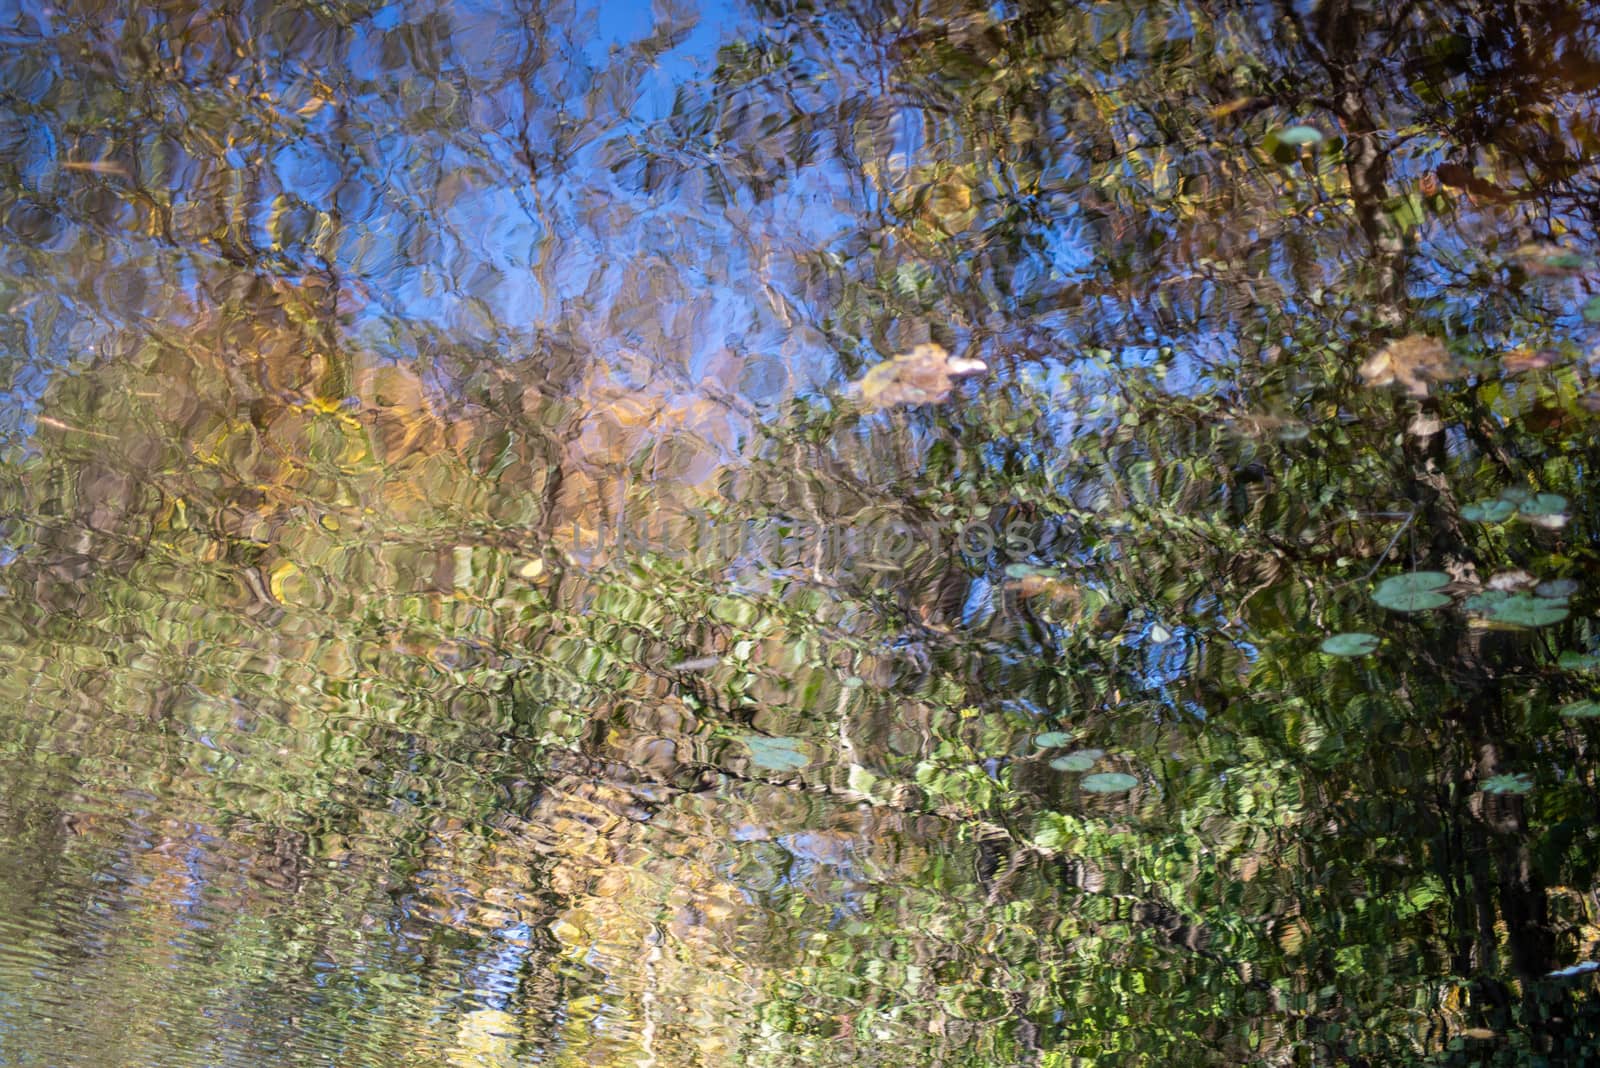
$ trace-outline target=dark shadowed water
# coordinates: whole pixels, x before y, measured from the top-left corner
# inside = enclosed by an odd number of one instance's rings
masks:
[[[77,3],[0,5],[0,1064],[22,1068],[409,1066],[1587,1065],[1600,1062],[1600,645],[1600,263],[1600,14],[1582,0],[1497,4],[1021,2],[221,2]]]

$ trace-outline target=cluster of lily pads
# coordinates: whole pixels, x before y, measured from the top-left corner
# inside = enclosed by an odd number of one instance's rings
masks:
[[[1487,498],[1468,504],[1461,509],[1461,518],[1472,522],[1499,523],[1519,519],[1548,529],[1558,529],[1567,523],[1568,500],[1559,494],[1534,492],[1521,487],[1507,487],[1495,498]]]
[[[1568,618],[1570,598],[1579,589],[1576,581],[1565,577],[1540,582],[1519,571],[1492,579],[1490,586],[1463,599],[1460,607],[1496,625],[1532,628],[1548,626]],[[1373,601],[1391,611],[1407,614],[1442,608],[1452,603],[1453,597],[1445,591],[1453,580],[1444,572],[1424,570],[1389,576],[1373,590]],[[1320,644],[1323,653],[1344,657],[1360,657],[1375,652],[1381,641],[1375,634],[1357,631],[1330,635]],[[1600,665],[1600,654],[1564,654],[1563,667],[1579,668]]]
[[[1540,582],[1523,572],[1508,572],[1491,579],[1489,586],[1464,598],[1460,606],[1494,624],[1530,628],[1547,626],[1564,620],[1569,615],[1569,599],[1580,587],[1574,579],[1562,578]],[[1436,571],[1417,571],[1386,577],[1373,591],[1373,600],[1381,606],[1397,613],[1414,613],[1445,607],[1454,599],[1445,591],[1452,581],[1449,575]],[[1462,510],[1464,517],[1478,521],[1500,522],[1518,515],[1532,521],[1557,517],[1564,524],[1567,501],[1558,495],[1508,491],[1495,501],[1481,501]],[[1366,632],[1343,632],[1326,637],[1319,648],[1328,655],[1353,658],[1367,656],[1380,648],[1380,637]],[[1515,772],[1489,776],[1478,785],[1482,793],[1521,795],[1532,791],[1535,782],[1527,773]],[[1600,671],[1600,652],[1562,652],[1558,662],[1564,670]],[[1558,710],[1564,719],[1600,719],[1600,700],[1587,699],[1568,702]]]
[[[1464,599],[1461,607],[1495,623],[1523,627],[1542,627],[1565,620],[1569,611],[1568,600],[1578,587],[1573,579],[1560,579],[1538,582],[1530,579],[1491,586]],[[1443,607],[1451,603],[1452,597],[1444,591],[1451,581],[1450,576],[1442,572],[1425,570],[1391,576],[1380,583],[1373,592],[1373,600],[1384,608],[1401,613],[1414,613]]]
[[[1122,772],[1111,771],[1086,774],[1079,782],[1080,788],[1090,793],[1119,793],[1128,791],[1139,783],[1135,776]],[[1105,750],[1096,748],[1087,748],[1073,751],[1054,758],[1049,763],[1050,767],[1061,772],[1081,773],[1090,771],[1105,754]],[[1073,740],[1069,734],[1059,731],[1048,731],[1035,736],[1034,743],[1041,749],[1065,748]]]

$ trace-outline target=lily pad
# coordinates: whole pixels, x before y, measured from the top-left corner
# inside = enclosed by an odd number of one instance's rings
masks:
[[[1600,668],[1600,653],[1581,653],[1574,651],[1565,651],[1560,654],[1557,665],[1564,670],[1592,671]]]
[[[792,771],[804,768],[811,763],[802,741],[788,737],[769,737],[758,735],[746,735],[741,740],[750,753],[751,763],[760,768],[777,771]]]
[[[1523,487],[1506,487],[1499,492],[1499,499],[1520,505],[1533,499],[1534,494],[1529,490]]]
[[[1081,788],[1088,792],[1101,793],[1118,793],[1125,792],[1138,785],[1138,779],[1132,775],[1121,772],[1102,772],[1085,776],[1080,783]]]
[[[1368,655],[1378,648],[1380,641],[1377,636],[1363,632],[1347,632],[1330,636],[1322,641],[1320,649],[1330,655],[1345,657],[1358,657]]]
[[[1464,506],[1461,510],[1461,518],[1472,522],[1495,523],[1510,519],[1517,511],[1516,504],[1510,500],[1500,499],[1485,499]]]
[[[1036,746],[1043,748],[1054,748],[1064,746],[1070,743],[1072,739],[1070,734],[1059,731],[1049,731],[1037,735],[1034,740]]]
[[[1525,627],[1541,627],[1560,622],[1568,617],[1569,609],[1565,599],[1546,598],[1522,594],[1510,595],[1487,610],[1487,616],[1496,622]]]
[[[1397,612],[1409,613],[1442,607],[1450,602],[1450,597],[1437,591],[1450,582],[1449,575],[1436,571],[1420,571],[1389,577],[1379,584],[1373,594],[1374,600],[1381,606]]]
[[[1050,761],[1050,767],[1056,770],[1066,772],[1081,772],[1089,770],[1104,754],[1104,750],[1098,749],[1085,749],[1070,753]]]
[[[1518,511],[1525,516],[1553,516],[1563,514],[1567,509],[1569,502],[1565,497],[1558,494],[1540,493],[1519,504]]]
[[[1488,589],[1472,595],[1462,602],[1462,607],[1469,611],[1487,613],[1493,611],[1513,596],[1507,590]]]
[[[1562,578],[1542,582],[1536,586],[1534,592],[1541,597],[1564,599],[1569,597],[1578,591],[1579,583],[1575,580],[1568,578]]]
[[[1580,719],[1600,718],[1600,703],[1593,700],[1581,700],[1566,704],[1558,711],[1563,718]]]
[[[1492,776],[1478,785],[1481,792],[1501,794],[1525,794],[1532,790],[1534,784],[1531,776],[1525,773],[1512,773]]]
[[[1307,125],[1294,125],[1278,131],[1277,138],[1279,143],[1294,146],[1301,146],[1317,144],[1325,140],[1325,135],[1317,128]]]

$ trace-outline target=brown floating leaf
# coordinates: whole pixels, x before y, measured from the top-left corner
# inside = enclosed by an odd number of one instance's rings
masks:
[[[1519,348],[1506,353],[1502,358],[1502,363],[1506,372],[1513,374],[1546,369],[1555,365],[1560,359],[1560,353],[1549,349],[1532,350],[1524,348]]]
[[[1426,438],[1438,433],[1443,429],[1443,422],[1434,416],[1420,412],[1408,423],[1407,432],[1416,437]]]
[[[128,172],[120,164],[107,160],[67,160],[62,163],[63,169],[81,172],[103,174],[126,177]]]
[[[1215,105],[1209,109],[1210,118],[1221,119],[1245,108],[1251,107],[1259,102],[1259,98],[1251,96],[1242,96]]]
[[[1529,243],[1521,246],[1512,253],[1513,260],[1532,276],[1559,277],[1582,272],[1587,266],[1583,256],[1569,249],[1553,244]]]
[[[925,343],[917,346],[909,353],[899,355],[870,369],[857,386],[868,408],[883,408],[901,404],[912,405],[943,402],[947,399],[957,378],[986,371],[987,367],[981,360],[954,358],[939,344]]]
[[[1409,335],[1387,344],[1360,366],[1360,373],[1370,387],[1399,383],[1413,396],[1424,397],[1428,394],[1428,381],[1446,381],[1460,373],[1453,365],[1443,344],[1436,339],[1422,335]]]
[[[1489,589],[1505,591],[1513,591],[1531,588],[1539,583],[1537,578],[1525,570],[1516,569],[1497,573],[1491,576],[1487,584]]]

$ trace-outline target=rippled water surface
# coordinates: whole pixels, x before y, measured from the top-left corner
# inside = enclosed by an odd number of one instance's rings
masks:
[[[60,1068],[254,1066],[1586,1065],[1600,1062],[1600,785],[1596,776],[1600,414],[1600,19],[1589,4],[894,2],[67,2],[0,5],[0,1065]]]

